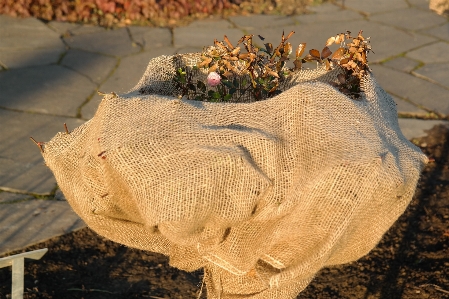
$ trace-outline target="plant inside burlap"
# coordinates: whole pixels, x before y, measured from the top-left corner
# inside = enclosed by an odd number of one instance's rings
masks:
[[[172,79],[178,67],[197,64],[201,54],[171,56],[162,56],[152,60],[139,84],[126,95],[107,94],[92,119],[69,133],[59,133],[45,145],[43,155],[47,164],[55,174],[58,184],[76,213],[96,232],[112,240],[132,247],[161,253],[169,256],[171,265],[189,272],[204,267],[208,298],[269,298],[295,298],[308,284],[322,267],[351,262],[368,253],[406,208],[412,197],[421,171],[427,160],[420,150],[408,141],[399,130],[395,102],[377,83],[372,74],[367,73],[361,81],[362,94],[356,100],[343,94],[329,83],[337,81],[340,68],[329,71],[323,68],[299,71],[289,83],[282,86],[282,94],[263,101],[239,103],[210,103],[177,98]],[[197,73],[200,79],[208,74]]]

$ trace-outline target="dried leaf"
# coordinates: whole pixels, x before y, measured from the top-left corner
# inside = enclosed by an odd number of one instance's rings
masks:
[[[266,51],[270,54],[272,53],[273,49],[273,47],[271,43],[266,43],[265,45],[264,43]]]
[[[302,59],[306,61],[312,61],[317,59],[313,57],[313,56],[309,54],[307,55]]]
[[[328,59],[325,60],[326,64],[326,70],[332,70],[332,66],[330,60]]]
[[[240,47],[238,47],[234,48],[231,52],[231,55],[234,56],[238,55],[240,51]]]
[[[301,60],[297,59],[293,61],[295,67],[294,70],[296,71],[301,69],[302,65],[302,64]]]
[[[337,49],[334,53],[331,58],[334,60],[337,60],[342,58],[345,52],[345,48],[340,48],[338,49]]]
[[[345,36],[342,32],[341,34],[338,34],[335,38],[335,42],[336,44],[340,44],[340,43],[344,42],[345,38]]]
[[[348,63],[349,62],[349,58],[345,58],[345,59],[340,60],[340,65],[344,65]]]
[[[229,40],[227,36],[225,34],[224,36],[224,40],[228,45],[231,50],[235,48],[234,47],[230,41]]]
[[[212,58],[208,57],[206,57],[206,59],[202,61],[203,62],[197,64],[197,65],[199,68],[203,67],[208,66],[211,61],[212,63]]]
[[[244,35],[238,42],[238,44],[243,43],[241,42],[247,41],[253,37],[253,35]]]
[[[260,35],[257,36],[263,41],[266,39]]]
[[[277,77],[275,78],[279,78],[279,77],[278,73],[277,73],[273,71],[268,71],[267,73],[272,76]]]
[[[321,59],[324,59],[328,57],[332,54],[332,52],[327,46],[325,47],[324,47],[321,53]]]
[[[327,47],[333,44],[334,42],[335,44],[336,38],[334,37],[330,37],[327,41],[325,46]]]
[[[299,44],[297,49],[296,52],[296,59],[299,59],[302,55],[303,54],[306,47],[306,43],[303,43]]]
[[[238,60],[238,57],[232,56],[222,56],[222,58],[227,60],[236,61]]]
[[[292,47],[290,43],[286,43],[284,46],[283,50],[284,50],[283,56],[289,56],[292,52]]]
[[[208,72],[210,73],[216,71],[218,67],[218,64],[215,64],[209,68]]]
[[[315,49],[311,49],[310,51],[309,49],[309,54],[314,58],[319,60],[320,58],[320,53],[319,51]]]
[[[232,76],[234,74],[232,72],[228,71],[225,72],[221,75],[224,76],[226,78],[228,78]]]

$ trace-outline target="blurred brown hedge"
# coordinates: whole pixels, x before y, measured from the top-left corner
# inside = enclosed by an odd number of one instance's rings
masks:
[[[173,26],[185,20],[199,18],[215,14],[254,13],[272,13],[295,14],[304,12],[305,8],[312,0],[254,0],[250,1],[238,0],[0,0],[0,14],[5,14],[17,17],[35,17],[45,20],[51,20],[90,23],[106,26],[136,24],[143,24],[161,26]]]

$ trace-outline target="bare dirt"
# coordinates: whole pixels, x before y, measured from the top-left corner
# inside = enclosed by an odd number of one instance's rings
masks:
[[[449,298],[449,129],[444,127],[436,127],[430,131],[428,136],[414,141],[427,155],[436,161],[426,166],[413,200],[408,208],[371,253],[358,261],[345,265],[323,269],[305,291],[299,295],[297,299],[394,299]],[[12,254],[48,247],[48,253],[39,261],[27,261],[25,267],[25,291],[24,298],[93,298],[97,299],[108,298],[197,298],[202,279],[202,271],[189,273],[170,267],[167,258],[159,254],[132,249],[107,240],[87,228],[35,245]],[[9,298],[11,290],[11,268],[1,268],[0,273],[0,298]]]

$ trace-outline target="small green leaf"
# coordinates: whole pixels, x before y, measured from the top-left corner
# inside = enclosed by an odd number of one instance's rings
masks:
[[[237,88],[239,84],[238,85],[238,81],[237,78],[234,78],[233,83],[233,87]]]
[[[213,92],[212,98],[213,97],[214,99],[218,99],[222,97],[221,96],[219,92]]]
[[[224,100],[227,101],[231,99],[232,97],[232,95],[230,94],[228,94],[224,96]]]
[[[232,95],[237,91],[236,88],[231,88],[229,91],[230,95]]]
[[[220,81],[227,87],[229,88],[233,88],[234,87],[233,83],[229,82],[231,81],[225,80]]]

